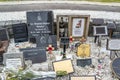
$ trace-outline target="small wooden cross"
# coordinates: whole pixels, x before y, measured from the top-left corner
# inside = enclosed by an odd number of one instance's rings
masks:
[[[86,42],[86,40],[83,36],[80,40],[80,42],[83,42],[81,43]]]
[[[52,54],[52,52],[54,49],[55,48],[51,46],[53,45],[48,45],[47,49],[49,54]]]

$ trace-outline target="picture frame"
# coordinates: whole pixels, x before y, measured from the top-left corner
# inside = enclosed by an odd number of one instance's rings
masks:
[[[69,30],[68,32],[69,26],[69,15],[57,15],[56,17],[56,21],[57,25],[56,23],[57,27],[57,40],[59,41],[61,37],[68,37],[69,35]]]
[[[96,76],[94,75],[84,75],[82,76],[72,76],[71,75],[70,80],[96,80]]]
[[[120,46],[119,42],[120,44],[120,39],[107,39],[107,48],[108,50],[117,51],[118,50],[119,52],[120,48]]]
[[[94,36],[97,36],[108,35],[108,31],[107,26],[95,26],[93,27],[94,31]]]
[[[72,60],[70,59],[64,59],[66,60],[61,60],[53,62],[53,68],[55,72],[60,71],[67,71],[67,74],[73,73],[74,72],[73,63],[72,65]]]
[[[69,32],[69,36],[73,36],[72,37],[76,39],[74,40],[79,39],[81,39],[79,38],[84,37],[86,39],[88,35],[89,26],[90,16],[91,15],[71,15],[70,17],[70,21],[69,26],[70,24],[69,30],[70,34]]]

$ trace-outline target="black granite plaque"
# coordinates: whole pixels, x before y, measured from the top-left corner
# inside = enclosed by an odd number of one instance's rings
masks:
[[[19,24],[15,24],[12,26],[14,37],[15,44],[16,43],[21,42],[28,41],[28,36],[27,25],[25,23],[21,23]]]
[[[9,38],[8,34],[7,29],[3,28],[0,28],[0,40],[2,41],[9,40]]]
[[[56,50],[57,48],[57,36],[55,35],[50,35],[48,39],[48,45],[51,44]]]
[[[51,11],[36,11],[32,12],[27,12],[27,17],[28,29],[28,33],[30,37],[31,35],[34,36],[39,36],[34,34],[38,34],[46,34],[44,33],[52,34],[53,30],[53,26],[52,28],[53,24],[53,12]]]
[[[69,44],[69,37],[61,37],[60,44]]]
[[[88,66],[92,64],[92,60],[90,59],[77,59],[77,66],[85,67],[87,64]]]
[[[97,28],[96,29],[96,34],[101,34],[105,33],[105,28],[103,27],[99,27]]]
[[[41,35],[37,37],[36,36],[36,41],[37,47],[47,47],[48,46],[48,42],[49,34],[45,34]]]
[[[23,55],[26,61],[27,60],[31,60],[33,64],[34,63],[38,63],[45,62],[47,59],[46,54],[46,50],[41,48],[27,48],[25,51],[25,49],[21,51],[23,51]]]
[[[108,31],[107,26],[94,26],[94,35],[96,36],[103,35],[107,35],[108,33]]]
[[[104,23],[104,19],[96,18],[94,18],[92,22],[92,24],[97,26],[105,24]]]
[[[108,23],[107,26],[108,29],[115,30],[116,28],[116,27],[115,23],[111,22],[112,23]]]
[[[117,58],[113,60],[111,66],[112,70],[117,77],[120,78],[120,58]]]

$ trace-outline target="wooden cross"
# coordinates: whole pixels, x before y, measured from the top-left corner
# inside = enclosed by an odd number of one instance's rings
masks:
[[[55,48],[51,46],[53,45],[48,45],[47,49],[49,54],[52,54],[52,52],[54,49]]]
[[[81,43],[86,42],[86,40],[83,36],[80,40],[80,42],[83,42]]]

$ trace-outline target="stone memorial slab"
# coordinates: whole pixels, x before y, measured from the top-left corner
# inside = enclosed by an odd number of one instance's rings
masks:
[[[113,60],[111,64],[111,68],[116,77],[120,78],[120,65],[119,67],[120,63],[120,58],[117,58]]]
[[[113,30],[117,29],[116,28],[116,26],[114,22],[110,22],[107,24],[107,28]]]
[[[17,69],[24,66],[23,54],[21,53],[13,53],[9,54],[5,54],[3,55],[4,59],[4,65],[8,68]]]
[[[9,40],[9,38],[8,34],[7,29],[3,28],[0,28],[0,40],[2,41]]]
[[[46,50],[42,48],[28,48],[25,50],[23,50],[23,55],[26,61],[27,60],[31,60],[33,64],[36,63],[41,63],[46,61],[47,59],[46,54]]]
[[[31,36],[31,35],[34,36],[38,36],[35,34],[46,34],[44,33],[52,34],[53,30],[53,12],[51,11],[30,11],[32,12],[27,12],[27,16],[28,30],[28,35]]]
[[[46,48],[48,46],[48,42],[49,34],[43,34],[40,36],[36,37],[36,41],[37,47],[42,47]]]
[[[48,39],[48,45],[51,44],[56,50],[57,48],[57,36],[55,35],[50,35]]]
[[[99,25],[103,25],[104,23],[104,19],[97,18],[99,19],[95,18],[94,18],[92,22],[92,24],[98,26]]]
[[[28,41],[28,36],[27,25],[24,23],[19,23],[21,24],[16,24],[12,25],[13,32],[14,36],[14,40],[16,43],[21,42]]]
[[[92,60],[90,59],[77,59],[76,63],[77,61],[77,66],[85,67],[87,64],[88,66],[92,64]]]

